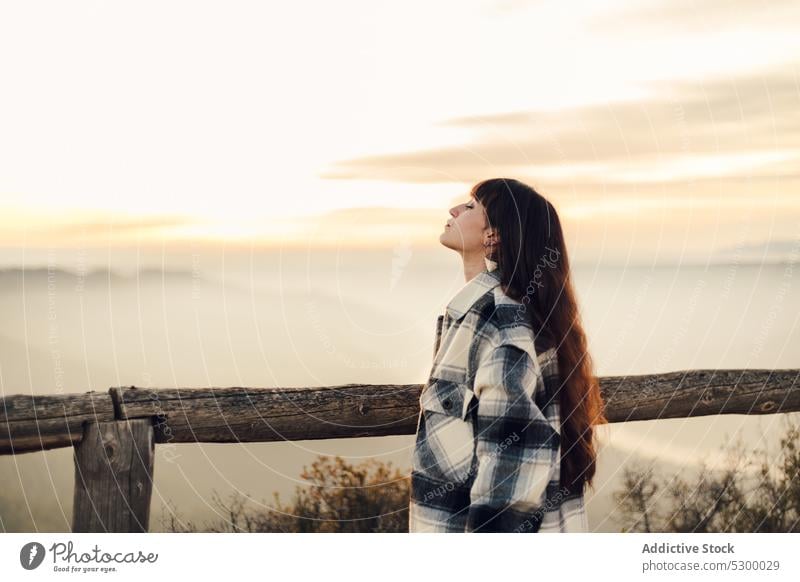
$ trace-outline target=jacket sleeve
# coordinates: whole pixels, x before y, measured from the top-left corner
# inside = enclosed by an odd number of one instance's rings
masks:
[[[559,458],[560,435],[553,428],[535,402],[535,395],[542,381],[541,373],[527,352],[515,345],[503,344],[490,350],[477,367],[473,389],[478,400],[475,430],[477,464],[477,474],[471,487],[466,532],[536,532],[542,517],[542,509],[547,487]]]

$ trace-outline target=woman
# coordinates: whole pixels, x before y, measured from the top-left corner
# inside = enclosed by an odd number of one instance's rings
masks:
[[[413,456],[409,524],[410,532],[588,532],[583,485],[592,485],[596,456],[593,425],[606,422],[601,397],[578,312],[560,221],[553,206],[532,188],[514,179],[490,179],[473,186],[468,201],[449,210],[452,217],[440,236],[441,244],[461,254],[466,283],[438,318],[431,376],[420,396],[420,413]]]

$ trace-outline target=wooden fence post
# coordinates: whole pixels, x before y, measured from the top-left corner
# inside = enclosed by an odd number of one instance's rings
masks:
[[[72,527],[72,532],[147,532],[149,527],[149,513],[151,498],[154,461],[154,430],[151,418],[102,422],[92,422],[85,425],[82,441],[74,446],[75,482]]]

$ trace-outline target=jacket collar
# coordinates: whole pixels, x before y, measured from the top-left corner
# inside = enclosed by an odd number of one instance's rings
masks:
[[[497,267],[497,263],[487,258],[485,260],[486,268],[464,285],[449,302],[446,308],[446,312],[449,317],[455,320],[459,319],[464,316],[477,301],[481,297],[496,287],[500,282],[500,276]]]

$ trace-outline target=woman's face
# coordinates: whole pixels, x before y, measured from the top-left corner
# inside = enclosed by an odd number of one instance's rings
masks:
[[[484,243],[487,232],[487,224],[485,210],[477,199],[470,197],[469,200],[450,209],[451,219],[447,221],[439,240],[442,245],[448,248],[459,251],[463,254],[479,253],[483,254],[485,250]]]

